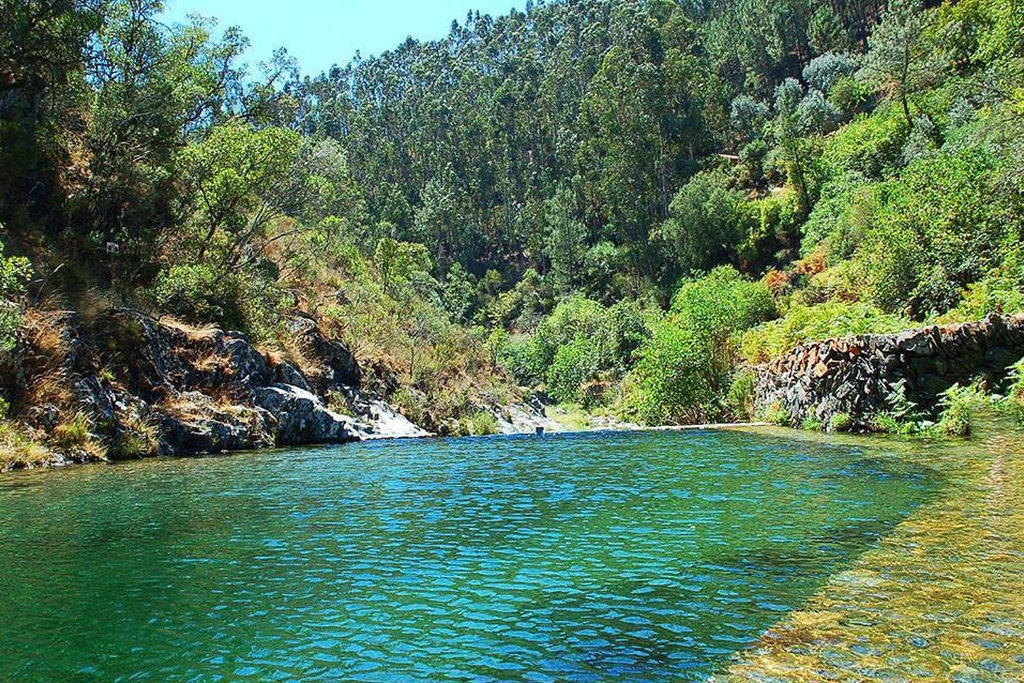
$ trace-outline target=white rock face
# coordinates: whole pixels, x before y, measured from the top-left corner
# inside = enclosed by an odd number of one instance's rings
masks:
[[[521,434],[533,434],[539,426],[548,432],[558,432],[563,430],[561,425],[548,417],[541,411],[527,404],[519,404],[506,407],[498,417],[499,432],[506,435]]]
[[[396,411],[390,406],[382,401],[373,400],[369,402],[369,414],[363,417],[370,428],[361,430],[361,439],[406,438],[420,438],[429,436],[428,432],[424,430]]]

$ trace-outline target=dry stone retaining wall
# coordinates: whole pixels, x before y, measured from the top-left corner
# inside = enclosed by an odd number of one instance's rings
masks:
[[[902,383],[907,398],[923,411],[935,416],[942,393],[957,384],[965,385],[981,378],[989,388],[997,390],[1006,383],[1012,365],[1024,357],[1024,316],[991,316],[980,322],[932,327],[889,335],[867,335],[803,344],[787,354],[757,368],[756,403],[759,410],[782,408],[797,422],[813,418],[827,425],[836,414],[847,413],[857,426],[866,426],[873,415],[889,408],[888,399]]]

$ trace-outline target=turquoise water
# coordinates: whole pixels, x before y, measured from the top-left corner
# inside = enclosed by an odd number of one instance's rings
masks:
[[[0,568],[0,680],[208,681],[225,680],[523,680],[531,681],[698,680],[714,672],[807,598],[829,578],[936,493],[941,481],[933,471],[904,464],[894,454],[738,432],[622,433],[368,443],[332,448],[191,460],[154,461],[0,477]]]

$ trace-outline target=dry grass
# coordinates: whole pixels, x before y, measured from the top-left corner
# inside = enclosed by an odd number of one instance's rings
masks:
[[[22,469],[28,469],[45,466],[55,459],[55,455],[33,435],[14,423],[8,421],[0,422],[0,472]]]
[[[163,316],[158,319],[159,324],[173,330],[183,333],[192,341],[211,341],[220,330],[217,326],[210,324],[202,326],[198,326],[187,323],[179,319],[169,316]]]
[[[67,314],[59,311],[29,310],[26,315],[23,331],[27,342],[26,363],[30,371],[30,377],[25,387],[27,404],[40,405],[48,403],[64,407],[73,400],[67,369],[70,352],[71,331],[67,324]]]

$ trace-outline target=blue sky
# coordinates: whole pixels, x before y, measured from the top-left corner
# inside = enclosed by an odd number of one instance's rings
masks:
[[[380,53],[396,46],[408,36],[423,40],[437,39],[446,35],[453,19],[463,21],[468,11],[475,10],[495,16],[507,13],[513,7],[523,9],[526,0],[273,0],[165,0],[166,8],[165,20],[172,23],[195,13],[219,19],[221,29],[237,24],[253,45],[246,57],[249,62],[265,60],[277,47],[284,47],[299,60],[303,73],[316,74],[335,63],[345,64],[359,51],[365,56]]]

